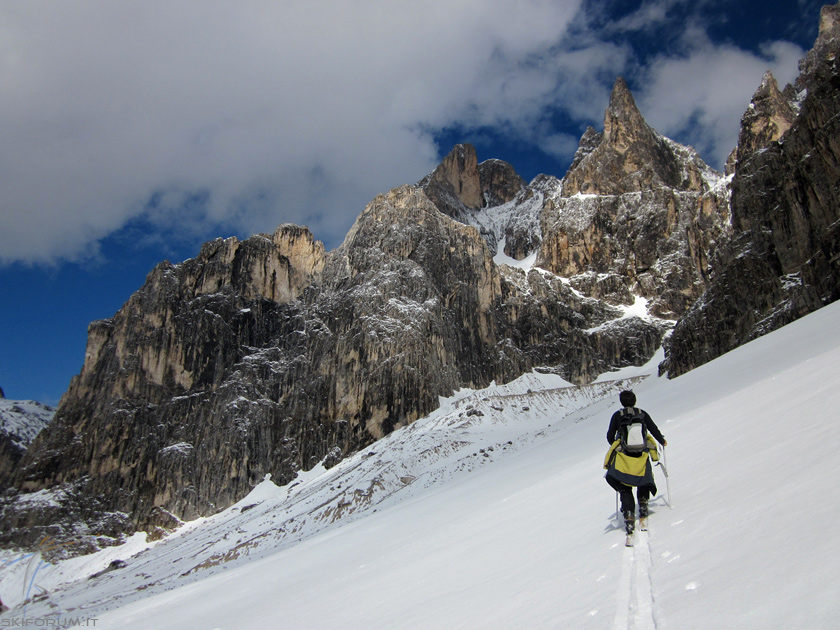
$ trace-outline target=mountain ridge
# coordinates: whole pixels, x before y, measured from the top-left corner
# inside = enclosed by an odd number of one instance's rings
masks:
[[[836,63],[840,48],[840,4],[822,7],[819,36],[800,64],[800,76],[781,93],[771,75],[765,75],[744,117],[731,180],[733,238],[715,254],[716,277],[707,291],[681,319],[669,341],[665,369],[674,377],[840,298],[840,195],[835,184],[840,176],[836,138],[840,136],[840,76]]]

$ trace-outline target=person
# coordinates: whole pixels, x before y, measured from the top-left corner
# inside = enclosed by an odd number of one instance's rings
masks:
[[[627,534],[632,534],[635,527],[635,512],[636,508],[632,487],[636,487],[640,519],[644,525],[648,515],[648,502],[650,497],[655,495],[657,490],[655,484],[650,460],[658,461],[658,453],[654,439],[663,446],[667,446],[667,441],[646,411],[638,409],[642,417],[647,434],[647,449],[639,454],[627,453],[621,448],[620,424],[622,416],[635,411],[636,397],[632,391],[626,390],[620,393],[619,398],[622,408],[612,415],[606,437],[610,447],[605,458],[604,467],[607,471],[605,477],[608,484],[619,493],[622,513],[624,517]]]

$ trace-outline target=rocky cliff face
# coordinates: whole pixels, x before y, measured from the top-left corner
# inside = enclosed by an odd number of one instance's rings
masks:
[[[616,80],[605,116],[603,133],[588,129],[559,191],[547,198],[541,214],[542,245],[537,264],[571,280],[574,287],[586,294],[626,304],[637,294],[649,299],[651,312],[664,317],[675,317],[685,312],[708,285],[710,258],[728,230],[728,190],[724,178],[706,165],[692,149],[670,141],[650,128],[643,119],[624,80]]]
[[[35,441],[16,472],[15,485],[28,492],[63,487],[40,517],[4,513],[3,531],[7,536],[48,534],[56,528],[50,523],[65,514],[76,515],[77,497],[97,497],[100,512],[114,514],[106,529],[113,534],[142,522],[144,527],[172,526],[178,519],[209,513],[235,499],[268,473],[288,479],[301,463],[323,458],[323,444],[340,441],[336,436],[317,433],[340,430],[340,424],[323,425],[311,416],[300,422],[290,422],[299,399],[322,392],[291,386],[300,372],[297,361],[309,361],[308,349],[302,349],[299,335],[306,322],[296,298],[319,275],[324,263],[324,250],[304,228],[282,225],[272,237],[257,236],[245,241],[219,240],[206,244],[197,258],[178,265],[162,263],[150,273],[145,284],[113,318],[90,325],[84,367],[62,400],[54,422]],[[285,401],[277,394],[278,380],[263,378],[274,364],[292,366],[280,374],[293,394]],[[302,426],[313,432],[313,440],[298,440]]]
[[[533,220],[534,212],[528,208],[523,208],[524,202],[533,196],[533,192],[518,175],[510,164],[496,159],[478,163],[475,148],[467,143],[456,146],[444,159],[436,170],[417,184],[440,211],[460,222],[476,226],[494,254],[502,237],[506,237],[504,251],[510,257],[520,260],[535,250],[540,241],[539,233]],[[488,220],[488,214],[495,218],[504,214],[503,220]]]
[[[742,129],[736,153],[732,186],[732,221],[734,236],[729,246],[722,250],[716,274],[709,289],[677,325],[670,342],[665,369],[674,377],[710,360],[747,341],[771,331],[840,297],[840,195],[837,184],[840,179],[840,82],[837,59],[840,48],[840,4],[822,9],[819,35],[814,47],[800,64],[800,77],[781,93],[773,77],[766,74],[742,120]]]
[[[196,258],[177,265],[163,263],[150,273],[145,284],[113,318],[91,324],[85,365],[61,403],[55,422],[32,444],[13,481],[21,491],[49,497],[45,507],[7,496],[1,521],[6,541],[57,532],[55,522],[79,517],[82,497],[96,497],[98,509],[84,517],[91,532],[112,536],[137,528],[151,530],[212,513],[238,500],[269,472],[277,482],[289,482],[298,470],[360,448],[436,408],[439,397],[462,387],[484,387],[494,380],[503,383],[539,365],[583,383],[609,368],[645,362],[661,344],[662,323],[625,318],[611,306],[577,294],[558,277],[497,266],[481,232],[440,212],[421,188],[406,186],[378,197],[362,212],[341,246],[328,254],[304,227],[281,226],[274,235],[208,242]]]

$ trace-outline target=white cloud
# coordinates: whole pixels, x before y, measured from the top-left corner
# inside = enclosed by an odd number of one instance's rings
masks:
[[[734,144],[739,118],[766,68],[772,68],[781,82],[792,79],[801,50],[787,43],[770,44],[761,58],[731,46],[711,45],[700,27],[683,27],[684,55],[657,58],[649,68],[636,68],[630,44],[615,43],[608,34],[666,20],[669,8],[686,0],[650,0],[621,24],[604,21],[605,31],[589,25],[580,0],[357,0],[272,0],[76,1],[9,0],[0,4],[0,265],[11,261],[46,262],[80,257],[100,239],[139,217],[168,237],[201,238],[272,230],[283,221],[308,224],[319,238],[336,245],[360,210],[376,194],[423,177],[439,160],[433,134],[444,127],[492,127],[554,155],[571,158],[577,141],[555,119],[599,125],[615,75],[647,76],[637,100],[648,122],[665,134],[690,137],[704,156],[720,163]],[[185,208],[183,199],[200,200]]]
[[[542,150],[548,154],[560,157],[566,157],[575,153],[579,146],[580,142],[580,138],[569,134],[560,133],[558,134],[547,134],[539,139],[539,145]],[[557,174],[559,178],[563,174]]]
[[[669,13],[677,6],[687,4],[686,0],[648,0],[640,5],[638,9],[619,19],[609,24],[608,29],[616,31],[649,31],[669,21]]]
[[[184,194],[207,193],[207,204],[188,227],[199,232],[221,226],[242,232],[269,231],[282,221],[309,223],[319,238],[338,240],[369,198],[391,187],[418,179],[435,166],[438,154],[428,130],[467,118],[473,110],[483,122],[512,113],[499,107],[523,107],[529,90],[546,91],[536,76],[525,80],[516,72],[521,62],[555,44],[579,7],[579,0],[500,2],[485,0],[329,2],[322,0],[223,2],[27,2],[0,4],[0,124],[4,148],[0,163],[0,261],[46,261],[79,256],[93,243],[144,211],[144,204],[157,192],[160,203],[148,218],[169,229],[179,228],[177,200]]]
[[[695,47],[684,57],[659,59],[649,67],[645,88],[638,98],[642,112],[649,124],[666,135],[684,142],[690,142],[712,166],[721,170],[728,155],[737,143],[740,121],[765,71],[771,70],[782,87],[794,79],[798,72],[798,60],[805,54],[799,47],[787,42],[776,42],[765,46],[763,57],[728,45],[716,46],[705,40],[701,45]]]

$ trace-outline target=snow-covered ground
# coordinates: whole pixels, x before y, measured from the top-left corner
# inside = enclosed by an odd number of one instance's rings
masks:
[[[284,489],[265,481],[251,495],[225,512],[188,524],[167,539],[149,546],[140,534],[122,547],[52,565],[38,565],[38,557],[4,556],[0,592],[5,603],[19,605],[0,619],[95,620],[96,628],[282,628],[287,629],[352,628],[673,628],[834,628],[840,618],[840,502],[833,486],[840,385],[840,303],[836,303],[674,380],[655,377],[655,362],[618,382],[606,380],[578,389],[549,376],[533,374],[507,385],[459,393],[429,417],[396,432],[330,470],[315,469]],[[639,534],[636,547],[628,549],[614,519],[615,495],[602,479],[606,427],[619,390],[631,385],[668,440],[667,459],[672,507],[667,506],[664,478],[657,468],[660,493],[653,502],[649,534]],[[23,608],[20,602],[28,583],[50,591],[49,598]],[[119,557],[126,565],[89,579]]]
[[[27,448],[37,435],[53,418],[56,410],[49,406],[33,401],[10,400],[0,397],[0,434],[8,434],[13,443],[23,449]]]
[[[504,252],[506,244],[506,237],[503,236],[497,245],[497,252],[494,256],[493,261],[498,265],[504,264],[514,268],[521,269],[527,273],[530,269],[534,267],[538,254],[538,250],[535,250],[522,260],[517,260],[505,254]]]

